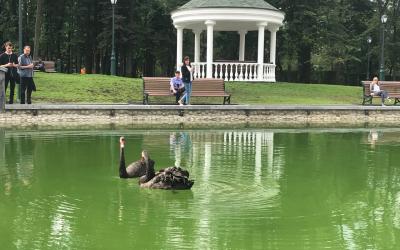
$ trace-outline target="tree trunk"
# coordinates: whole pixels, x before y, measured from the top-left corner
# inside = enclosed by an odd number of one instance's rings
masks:
[[[93,73],[98,74],[102,73],[101,72],[101,67],[100,69],[101,61],[101,51],[97,50],[95,54],[95,72]]]
[[[132,60],[132,77],[136,77],[135,78],[139,77],[138,72],[137,74],[138,70],[138,67],[137,60],[134,59],[136,58],[132,58],[133,62]]]
[[[84,62],[85,62],[83,66],[85,67],[86,71],[86,73],[91,74],[92,74],[93,70],[93,53],[91,49],[87,49],[85,54],[85,58]]]
[[[143,73],[145,75],[143,76],[154,77],[155,73],[155,59],[153,55],[147,51],[145,55],[145,61]]]
[[[67,67],[66,71],[67,73],[71,73],[72,69],[72,52],[71,37],[72,35],[70,30],[69,34],[68,38],[69,38],[68,44],[67,59]]]
[[[91,1],[92,3],[88,5],[88,12],[85,20],[88,26],[86,32],[87,33],[85,45],[84,58],[84,63],[81,67],[85,67],[87,73],[91,74],[93,72],[94,68],[93,66],[94,64],[93,60],[95,51],[96,50],[95,43],[92,41],[96,41],[96,34],[95,36],[96,28],[95,16],[96,14],[96,1]]]
[[[400,0],[397,1],[394,1],[393,8],[392,6],[393,10],[392,18],[393,18],[392,22],[393,28],[392,39],[392,43],[396,46],[398,38],[398,16],[400,13]],[[393,50],[394,53],[390,53],[391,57],[391,64],[392,66],[391,71],[392,81],[396,80],[396,72],[397,68],[396,66],[399,60],[398,58],[399,58],[400,53],[394,47]]]
[[[43,4],[44,0],[37,0],[36,20],[35,25],[35,33],[34,42],[33,59],[36,60],[38,59],[40,46],[40,42],[41,32],[43,20]]]
[[[106,49],[105,54],[102,55],[101,62],[102,60],[101,65],[101,71],[103,75],[109,75],[110,73],[110,62],[109,64],[110,58],[108,56],[108,49],[107,51]]]
[[[311,46],[310,46],[306,44],[302,44],[304,45],[300,45],[298,55],[298,61],[299,81],[303,83],[310,83],[311,78],[311,53],[312,49]]]
[[[126,76],[130,77],[134,76],[133,69],[133,60],[132,51],[130,48],[127,53],[126,66]]]

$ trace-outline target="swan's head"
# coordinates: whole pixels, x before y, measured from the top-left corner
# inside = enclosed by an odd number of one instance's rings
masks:
[[[124,137],[120,137],[120,147],[123,148],[125,144],[125,138]]]
[[[142,159],[146,161],[148,161],[149,157],[149,155],[147,151],[145,150],[143,150],[142,153]]]

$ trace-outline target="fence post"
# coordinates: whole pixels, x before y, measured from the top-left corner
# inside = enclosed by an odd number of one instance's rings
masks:
[[[5,74],[7,70],[6,68],[0,67],[0,112],[4,112],[5,110],[6,97],[5,92]]]

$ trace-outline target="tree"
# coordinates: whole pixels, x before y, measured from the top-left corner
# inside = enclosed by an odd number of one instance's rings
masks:
[[[35,61],[38,57],[39,56],[40,42],[43,18],[43,4],[44,0],[37,0],[36,18],[35,27],[34,47],[33,54],[33,58]]]
[[[366,71],[367,50],[366,37],[372,36],[371,50],[373,71],[377,71],[379,64],[379,43],[380,17],[384,12],[389,16],[386,34],[386,67],[392,79],[396,78],[400,68],[400,41],[398,29],[400,21],[400,0],[322,0],[267,0],[285,13],[285,21],[278,34],[277,66],[279,79],[301,82],[332,82],[357,84]],[[34,56],[49,60],[61,60],[65,72],[79,72],[81,67],[86,67],[88,73],[109,74],[111,47],[111,4],[109,0],[73,0],[69,1],[55,0],[24,0],[24,44],[34,45]],[[173,75],[176,58],[176,34],[170,15],[172,11],[190,0],[119,0],[116,6],[116,52],[118,75],[131,76]],[[0,0],[0,42],[11,41],[17,45],[18,33],[18,1]],[[238,34],[231,32],[216,32],[215,38],[219,42],[215,44],[216,58],[236,60],[238,55]],[[246,59],[255,60],[257,52],[257,32],[249,32],[246,38]],[[187,30],[184,34],[184,50],[190,57],[193,53],[193,33]],[[266,57],[268,54],[268,44],[266,44]],[[203,32],[203,45],[206,38]]]

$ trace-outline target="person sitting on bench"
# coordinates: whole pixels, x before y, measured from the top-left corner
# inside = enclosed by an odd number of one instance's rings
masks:
[[[180,71],[176,71],[175,73],[175,77],[172,78],[170,82],[170,90],[172,94],[176,96],[176,104],[184,105],[182,104],[184,104],[185,96],[186,96],[185,91],[185,86],[182,80],[180,74],[181,76]]]
[[[390,99],[387,91],[383,90],[380,89],[380,85],[378,77],[374,77],[372,83],[370,84],[370,88],[371,96],[380,96],[381,98],[382,106],[385,106],[385,100],[391,101],[390,100]]]
[[[34,67],[35,70],[38,70],[42,72],[45,72],[45,67],[44,63],[40,58],[39,60]]]

